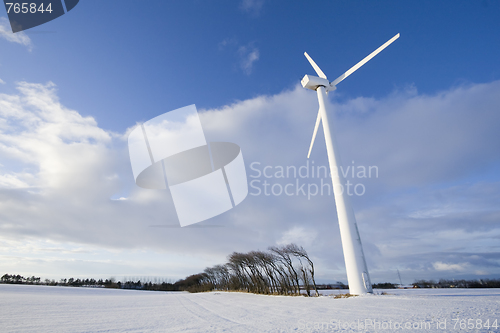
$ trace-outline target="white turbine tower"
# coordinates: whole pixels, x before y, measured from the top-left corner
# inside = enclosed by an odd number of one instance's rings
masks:
[[[305,75],[301,82],[303,87],[317,92],[319,104],[319,110],[308,155],[309,158],[319,126],[322,121],[326,145],[328,158],[332,180],[343,250],[350,293],[356,295],[366,294],[372,292],[372,287],[366,263],[358,230],[354,212],[350,204],[347,192],[343,190],[345,180],[339,171],[341,166],[340,155],[336,143],[329,117],[328,106],[327,93],[336,89],[336,85],[354,72],[398,38],[400,35],[399,33],[392,38],[346,72],[330,83],[323,72],[307,53],[304,53],[306,57],[318,75],[320,77]]]

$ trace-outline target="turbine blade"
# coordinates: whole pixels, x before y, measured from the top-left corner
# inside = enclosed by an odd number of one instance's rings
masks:
[[[318,130],[321,121],[321,117],[320,112],[318,109],[318,114],[314,130],[311,143],[310,146],[307,158],[309,158],[312,150],[313,146]]]
[[[304,52],[304,54],[314,69],[318,75],[318,76],[322,78],[327,79],[326,75],[325,75],[319,67],[307,53],[308,52]]]
[[[335,86],[354,72],[375,56],[392,43],[401,36],[400,35],[399,33],[393,37],[381,46],[351,68],[332,82],[331,85]]]

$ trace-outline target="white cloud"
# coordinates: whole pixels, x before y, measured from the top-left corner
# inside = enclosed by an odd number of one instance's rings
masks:
[[[245,45],[241,45],[236,38],[226,38],[218,44],[219,51],[223,51],[228,50],[235,53],[238,60],[238,68],[243,71],[247,75],[251,74],[255,63],[260,57],[260,53],[258,48],[254,46],[253,41]]]
[[[241,60],[240,65],[241,68],[245,74],[250,75],[252,71],[254,63],[259,59],[260,55],[259,50],[255,47],[251,46],[251,44],[250,44],[246,46],[241,46],[238,50],[239,55]]]
[[[5,84],[5,80],[4,82],[1,78],[0,80],[0,84]]]
[[[238,43],[236,39],[234,38],[226,38],[218,44],[219,48],[219,50],[222,50],[229,46],[236,46]]]
[[[240,6],[241,9],[248,13],[249,13],[254,16],[258,16],[261,12],[264,2],[264,0],[242,0]]]
[[[30,186],[27,182],[23,181],[23,178],[27,176],[28,178],[32,178],[32,174],[3,174],[5,175],[0,175],[0,187],[7,188],[13,188],[11,189],[18,188],[18,189],[25,188],[29,188]]]
[[[285,232],[281,238],[277,242],[278,245],[284,245],[292,243],[301,244],[306,247],[311,245],[315,240],[317,236],[317,232],[313,229],[308,229],[304,227],[293,227]]]
[[[0,17],[0,38],[3,38],[10,42],[17,43],[25,46],[31,51],[33,47],[33,45],[31,39],[23,32],[21,32],[13,33],[10,27],[9,21],[5,18],[4,17]]]
[[[0,132],[0,150],[3,156],[9,159],[14,159],[27,164],[25,166],[35,168],[29,186],[46,188],[65,187],[70,184],[84,183],[90,179],[85,179],[83,171],[79,177],[72,177],[90,164],[97,164],[106,160],[104,145],[111,140],[110,134],[98,127],[94,119],[90,117],[83,117],[75,111],[69,110],[60,104],[57,97],[54,84],[31,84],[23,82],[18,85],[19,96],[0,95],[0,117],[2,118],[4,131]],[[5,177],[14,185],[14,178],[21,181],[17,176],[11,174]]]
[[[451,264],[440,262],[435,262],[434,261],[433,266],[437,271],[463,271],[467,268],[468,264],[469,263]]]
[[[263,249],[278,243],[295,242],[324,264],[317,277],[345,281],[342,252],[333,196],[273,195],[251,195],[233,210],[200,224],[222,226],[218,228],[180,228],[169,192],[136,188],[134,184],[124,134],[115,134],[100,128],[93,118],[85,117],[61,104],[54,84],[20,83],[16,94],[0,94],[0,244],[15,239],[22,243],[35,239],[47,239],[56,243],[47,248],[63,248],[70,243],[93,252],[105,251],[146,251],[144,255],[167,253],[170,259],[179,254],[203,257],[207,265],[223,262],[230,252]],[[380,178],[352,180],[366,185],[366,195],[352,199],[372,276],[375,280],[398,266],[403,276],[424,277],[418,274],[464,274],[482,271],[498,274],[498,255],[500,182],[481,176],[484,168],[500,164],[500,134],[497,130],[499,122],[500,81],[454,88],[436,95],[419,95],[415,92],[397,92],[382,99],[358,98],[340,103],[330,94],[334,104],[336,132],[342,157],[359,165],[378,165]],[[225,141],[237,143],[241,148],[250,179],[285,185],[297,180],[307,185],[319,179],[256,178],[249,164],[260,161],[260,166],[304,166],[316,114],[316,94],[298,87],[273,96],[262,96],[211,110],[201,110],[200,118],[208,141]],[[317,165],[328,165],[321,130],[310,161]],[[177,270],[190,274],[203,269],[198,261],[192,261]],[[9,256],[24,256],[26,265],[33,262],[35,254],[14,253]],[[124,258],[120,269],[128,269]],[[98,264],[81,264],[96,268]],[[50,267],[58,266],[55,258]]]

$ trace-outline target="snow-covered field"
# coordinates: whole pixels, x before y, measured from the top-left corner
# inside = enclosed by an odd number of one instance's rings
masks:
[[[386,290],[390,295],[373,295],[343,299],[335,299],[330,296],[315,298],[269,296],[240,293],[205,293],[193,294],[104,289],[15,285],[0,285],[0,332],[253,332],[413,332],[500,332],[500,289],[432,289]]]

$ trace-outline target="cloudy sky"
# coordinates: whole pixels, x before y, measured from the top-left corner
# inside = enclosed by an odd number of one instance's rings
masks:
[[[36,275],[43,278],[80,277],[159,277],[176,280],[223,262],[232,251],[243,252],[291,242],[304,246],[314,260],[320,282],[347,282],[334,201],[323,185],[331,180],[310,172],[328,163],[321,129],[310,159],[306,158],[318,107],[316,94],[299,86],[303,74],[315,74],[302,53],[306,50],[330,78],[334,79],[397,33],[402,37],[329,93],[346,178],[353,184],[352,201],[373,282],[398,282],[398,268],[405,284],[419,279],[500,277],[500,67],[500,1],[423,1],[412,3],[396,1],[181,1],[83,1],[70,12],[52,22],[13,35],[5,12],[0,11],[0,274]],[[235,142],[241,147],[250,184],[248,197],[234,209],[190,228],[180,228],[169,190],[145,190],[134,184],[127,146],[127,135],[137,123],[192,103],[197,106],[207,140]],[[280,168],[309,168],[309,177],[280,175]],[[279,193],[289,183],[289,194]]]

